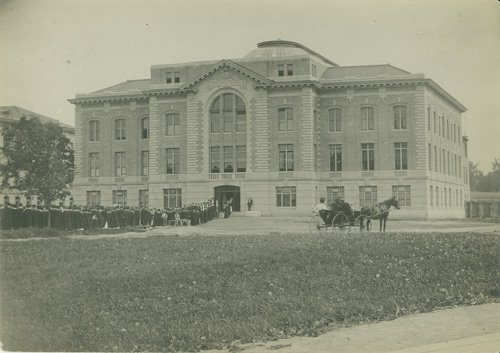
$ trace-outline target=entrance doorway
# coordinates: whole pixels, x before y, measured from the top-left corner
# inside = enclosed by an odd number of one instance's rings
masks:
[[[215,197],[218,205],[225,205],[228,200],[232,198],[232,208],[234,212],[240,212],[240,187],[229,185],[222,186],[214,187]]]

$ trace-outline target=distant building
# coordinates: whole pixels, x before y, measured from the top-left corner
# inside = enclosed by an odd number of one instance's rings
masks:
[[[125,82],[87,94],[79,94],[69,101],[76,105],[75,160],[76,174],[73,192],[76,203],[161,207],[173,207],[214,197],[222,204],[232,197],[234,211],[244,210],[247,199],[253,198],[253,209],[264,214],[308,214],[321,195],[330,203],[341,196],[356,209],[397,195],[402,207],[390,217],[411,218],[464,217],[464,202],[469,196],[466,141],[462,136],[462,114],[467,109],[436,83],[422,74],[413,74],[390,65],[341,66],[299,43],[281,40],[261,42],[243,58],[151,66],[151,78]]]
[[[71,126],[60,122],[56,119],[51,118],[34,112],[17,106],[0,106],[0,147],[3,147],[3,138],[2,131],[7,125],[19,121],[21,117],[25,116],[27,118],[35,117],[39,118],[42,123],[52,122],[58,124],[62,129],[67,138],[74,144],[74,139],[75,129]],[[26,204],[26,200],[25,196],[21,191],[15,190],[1,190],[3,203],[3,196],[8,196],[11,203],[15,203],[15,199],[18,198],[22,204]],[[33,194],[31,201],[36,202],[37,198]],[[0,160],[3,161],[3,156],[0,151]]]
[[[500,218],[500,192],[471,192],[470,201],[467,201],[465,205],[466,213],[466,218]]]

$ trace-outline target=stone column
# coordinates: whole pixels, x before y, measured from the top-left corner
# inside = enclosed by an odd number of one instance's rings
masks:
[[[203,126],[202,118],[203,118],[201,102],[197,101],[195,93],[189,93],[187,97],[186,129],[186,149],[185,153],[186,159],[186,174],[195,174],[203,172],[204,162],[203,143],[204,145]]]

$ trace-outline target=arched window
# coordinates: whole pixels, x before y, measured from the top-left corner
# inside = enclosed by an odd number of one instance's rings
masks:
[[[126,123],[125,119],[116,119],[115,122],[115,140],[125,140],[126,138]]]
[[[148,139],[149,137],[149,118],[147,117],[145,117],[141,119],[141,139]]]
[[[210,129],[211,133],[232,132],[246,132],[246,109],[244,103],[241,98],[234,94],[222,94],[215,99],[210,108]]]
[[[210,162],[209,169],[211,173],[224,173],[245,172],[247,163],[246,152],[246,109],[243,100],[237,95],[230,93],[227,93],[217,96],[210,107],[210,132],[213,134],[219,134],[211,137],[210,152]],[[234,141],[230,142],[224,137],[224,133],[233,134]]]

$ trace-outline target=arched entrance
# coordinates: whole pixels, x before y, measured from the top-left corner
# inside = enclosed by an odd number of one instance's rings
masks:
[[[232,198],[232,208],[234,212],[240,212],[240,187],[231,185],[225,185],[219,186],[214,188],[215,198],[218,205],[225,205],[228,200]]]

